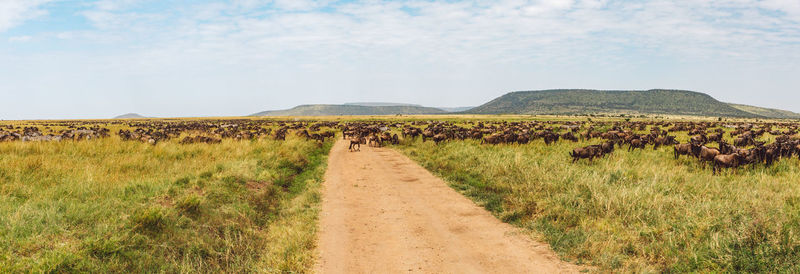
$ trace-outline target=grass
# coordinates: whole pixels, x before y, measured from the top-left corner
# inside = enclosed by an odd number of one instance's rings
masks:
[[[319,189],[331,143],[320,144],[291,136],[285,141],[260,140],[250,141],[225,140],[220,144],[179,145],[175,140],[153,146],[137,142],[125,142],[113,136],[105,139],[78,142],[0,143],[0,272],[308,272],[313,264],[314,235],[319,202]]]
[[[576,147],[598,142],[562,142],[546,147],[540,139],[527,145],[482,145],[477,141],[452,141],[437,145],[413,139],[396,147],[504,221],[534,232],[564,258],[573,262],[595,265],[602,271],[627,272],[799,272],[800,267],[800,163],[797,159],[783,160],[771,167],[755,166],[712,176],[710,169],[689,158],[673,159],[671,147],[630,152],[620,148],[608,157],[589,163],[585,159],[573,165],[567,152]]]

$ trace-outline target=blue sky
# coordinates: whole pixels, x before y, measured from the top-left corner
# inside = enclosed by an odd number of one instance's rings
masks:
[[[229,1],[149,0],[0,0],[0,119],[106,118],[131,111],[151,116],[233,116],[309,103],[336,103],[372,101],[408,102],[432,106],[475,106],[510,91],[561,88],[624,89],[674,88],[701,91],[724,101],[800,111],[800,0],[744,0],[622,1],[604,0],[384,1],[233,0]]]

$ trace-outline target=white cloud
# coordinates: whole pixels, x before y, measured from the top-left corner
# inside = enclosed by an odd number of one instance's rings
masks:
[[[623,47],[665,56],[675,55],[684,58],[713,58],[717,56],[744,58],[760,57],[766,54],[795,56],[792,45],[786,43],[798,40],[798,24],[788,16],[778,17],[760,11],[753,0],[682,1],[655,0],[639,2],[599,0],[520,0],[437,2],[412,0],[404,2],[360,1],[332,6],[331,1],[289,0],[240,0],[229,3],[200,4],[147,13],[126,11],[125,9],[151,0],[133,0],[111,1],[98,1],[95,9],[82,13],[99,31],[89,36],[104,41],[128,42],[148,52],[177,50],[167,55],[192,54],[211,50],[219,59],[238,58],[280,58],[288,51],[307,61],[334,60],[346,62],[355,56],[369,56],[392,52],[393,56],[408,55],[428,60],[457,61],[476,63],[506,60],[524,60],[540,62],[568,59],[574,60],[611,51],[624,56]],[[792,14],[796,1],[764,0],[762,7]],[[250,9],[267,6],[278,9],[255,11]],[[318,11],[323,7],[329,7],[335,11]],[[142,45],[143,39],[153,44]]]
[[[46,12],[38,7],[51,0],[2,0],[0,3],[0,33],[20,24],[25,21],[46,14]]]
[[[284,10],[295,11],[305,11],[314,9],[322,7],[329,5],[333,1],[329,0],[273,0],[273,5],[277,8]]]
[[[508,90],[558,87],[613,88],[675,87],[711,91],[715,88],[737,91],[741,98],[747,98],[746,89],[761,80],[756,75],[774,77],[799,71],[800,55],[800,8],[796,0],[681,0],[616,1],[612,0],[382,1],[371,0],[347,2],[292,0],[240,0],[210,3],[192,3],[160,9],[134,9],[158,0],[101,0],[81,13],[96,29],[58,32],[51,36],[85,44],[90,50],[33,57],[46,71],[50,62],[65,60],[62,69],[106,76],[96,89],[127,94],[145,90],[150,96],[186,90],[221,100],[235,100],[254,111],[309,102],[308,98],[330,103],[339,100],[396,100],[428,104],[444,99],[449,105],[475,104]],[[798,86],[794,77],[784,77],[764,84],[776,89]],[[216,89],[231,90],[231,99],[218,99]],[[196,104],[197,114],[215,106],[216,101],[206,105]],[[737,77],[706,77],[710,72]],[[38,34],[31,44],[44,39]],[[80,89],[89,84],[76,83]],[[234,111],[216,114],[238,114]]]
[[[30,36],[16,36],[8,38],[9,42],[27,42],[31,40],[33,38]]]
[[[523,7],[523,10],[526,15],[540,15],[556,11],[562,11],[571,8],[574,4],[572,0],[543,0],[539,1],[536,1],[530,5]]]

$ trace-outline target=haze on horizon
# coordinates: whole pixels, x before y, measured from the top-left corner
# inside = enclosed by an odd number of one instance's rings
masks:
[[[511,91],[562,88],[613,89],[684,89],[707,93],[721,101],[800,111],[800,0],[625,1],[599,0],[400,1],[270,0],[193,1],[123,0],[0,0],[0,119],[107,118],[130,112],[159,117],[210,116],[241,116],[265,110],[289,108],[300,104],[362,102],[397,102],[442,107],[475,106]]]

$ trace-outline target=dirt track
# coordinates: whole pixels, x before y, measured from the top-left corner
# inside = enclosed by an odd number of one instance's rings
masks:
[[[411,272],[436,273],[552,273],[577,272],[579,268],[559,260],[546,244],[536,243],[510,225],[500,222],[489,213],[449,187],[445,183],[403,155],[390,149],[362,147],[361,152],[348,152],[348,142],[339,140],[331,151],[324,189],[320,225],[318,262],[315,270],[319,273],[388,273]]]

